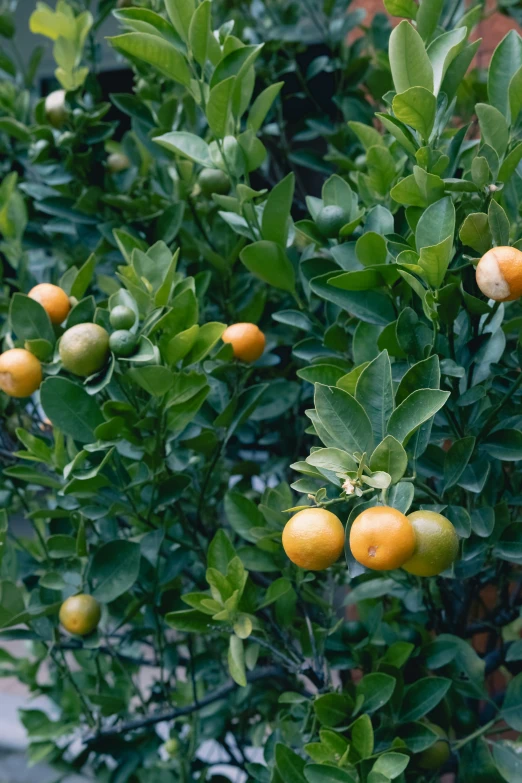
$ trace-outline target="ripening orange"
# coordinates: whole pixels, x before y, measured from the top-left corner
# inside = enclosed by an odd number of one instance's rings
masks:
[[[42,369],[40,361],[30,352],[24,349],[16,348],[5,351],[0,356],[0,389],[11,397],[22,398],[30,396],[38,389],[42,381]]]
[[[457,557],[459,549],[459,539],[454,526],[447,518],[438,513],[426,510],[420,510],[408,515],[408,519],[414,528],[416,540],[415,550],[411,559],[402,564],[402,568],[412,574],[425,577],[438,575],[450,567]]]
[[[336,515],[323,508],[306,508],[296,514],[287,522],[283,531],[282,541],[285,552],[291,561],[301,568],[314,571],[324,570],[336,562],[344,550],[345,537],[344,526]]]
[[[266,342],[263,332],[254,323],[237,323],[228,327],[222,335],[223,342],[232,344],[232,346],[235,358],[247,363],[252,363],[256,361],[260,358],[264,351]]]
[[[47,283],[43,283],[37,285],[31,289],[28,296],[40,303],[47,313],[52,323],[58,325],[62,323],[70,312],[71,306],[69,298],[62,289],[55,285]]]
[[[476,268],[476,282],[483,294],[489,298],[498,301],[511,301],[522,297],[522,252],[514,247],[504,246],[492,248],[483,255]]]
[[[416,541],[415,532],[411,523],[403,513],[389,506],[375,506],[367,509],[360,514],[352,524],[349,541],[352,554],[357,561],[366,567],[375,570],[392,570],[400,567],[414,555]]]
[[[85,594],[78,594],[68,598],[62,603],[59,614],[59,618],[62,625],[69,633],[82,636],[92,633],[97,627],[101,618],[101,608],[99,602],[92,596]]]

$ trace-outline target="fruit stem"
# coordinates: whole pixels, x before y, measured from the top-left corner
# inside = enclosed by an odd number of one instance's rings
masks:
[[[453,745],[453,750],[456,751],[467,744],[471,741],[481,736],[489,731],[499,720],[495,718],[490,721],[486,724],[478,729],[467,737],[459,741]]]

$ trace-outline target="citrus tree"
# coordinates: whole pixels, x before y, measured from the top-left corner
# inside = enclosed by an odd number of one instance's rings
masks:
[[[346,5],[306,3],[303,30],[321,27],[329,54],[304,74],[298,61],[304,36],[288,47],[305,94],[322,68],[335,71],[335,106],[326,130],[313,122],[301,140],[324,144],[303,156],[288,137],[283,85],[270,79],[285,55],[274,31],[295,21],[295,5],[278,6],[266,25],[258,7],[229,7],[238,27],[217,18],[212,2],[167,1],[116,10],[123,31],[109,42],[136,70],[136,92],[112,98],[133,124],[121,140],[96,99],[94,17],[81,5],[38,6],[30,20],[32,31],[53,38],[60,92],[15,116],[2,104],[0,139],[6,150],[0,200],[5,313],[0,360],[2,481],[0,492],[0,640],[26,642],[25,656],[0,651],[1,670],[49,699],[49,709],[22,709],[32,762],[47,760],[63,777],[75,768],[108,783],[245,780],[263,783],[430,783],[451,770],[465,783],[521,780],[521,697],[519,473],[522,450],[520,349],[522,258],[519,208],[522,39],[513,30],[497,48],[469,126],[455,118],[478,44],[468,42],[483,5],[386,0],[387,12],[406,18],[378,45],[379,19],[354,51],[343,45]],[[273,31],[273,46],[260,43],[264,27]],[[367,111],[371,94],[377,102],[374,122]]]

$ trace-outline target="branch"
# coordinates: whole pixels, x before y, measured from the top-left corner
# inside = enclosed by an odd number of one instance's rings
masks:
[[[220,687],[212,691],[196,703],[164,712],[157,712],[143,718],[130,720],[110,728],[103,729],[85,738],[84,744],[91,745],[98,740],[113,737],[166,721],[172,721],[179,717],[191,714],[225,697],[239,686],[233,680],[229,680]],[[272,677],[283,676],[282,670],[278,667],[273,666],[261,668],[257,671],[247,674],[247,683],[250,684],[259,680]]]

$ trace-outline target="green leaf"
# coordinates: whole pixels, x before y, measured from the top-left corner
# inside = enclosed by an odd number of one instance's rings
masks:
[[[199,331],[199,326],[196,324],[174,336],[167,344],[162,353],[166,362],[170,365],[174,365],[186,356],[190,351],[194,345]]]
[[[165,5],[169,18],[179,35],[186,41],[188,37],[191,22],[195,9],[195,0],[165,0]]]
[[[308,783],[356,783],[356,779],[347,771],[329,765],[317,764],[309,764],[304,767],[304,775]]]
[[[508,685],[500,716],[510,727],[519,732],[522,731],[522,673],[519,673],[512,679]]]
[[[465,27],[461,27],[447,32],[435,38],[428,48],[427,53],[433,68],[434,82],[434,94],[437,95],[440,89],[447,71],[450,65],[462,48],[462,46],[467,37],[467,31]]]
[[[372,755],[374,748],[374,735],[372,723],[368,714],[361,714],[352,725],[351,730],[352,746],[359,756],[363,759]]]
[[[415,0],[384,0],[384,5],[388,13],[393,16],[406,18],[414,20],[417,15],[418,7],[414,1]]]
[[[284,783],[307,783],[304,774],[305,761],[287,746],[281,743],[277,743],[275,747],[275,762],[277,770],[281,777]]]
[[[227,135],[227,130],[230,124],[231,118],[231,102],[236,80],[236,76],[232,76],[216,84],[211,90],[206,109],[206,114],[209,126],[216,138],[222,138]]]
[[[475,56],[481,44],[481,39],[480,39],[464,47],[455,58],[449,67],[441,87],[441,91],[447,95],[449,101],[452,101],[468,71],[469,67]]]
[[[324,726],[332,728],[339,725],[347,723],[350,714],[353,707],[353,703],[351,699],[347,694],[331,693],[327,693],[316,698],[314,702],[314,710],[320,723]]]
[[[373,436],[371,423],[363,407],[351,395],[339,388],[315,384],[315,407],[320,421],[337,447],[350,452],[369,452],[373,446]]]
[[[400,776],[409,764],[410,758],[405,754],[393,752],[387,752],[380,756],[376,761],[372,769],[372,771],[380,773],[392,780]]]
[[[489,101],[509,122],[511,117],[510,104],[510,88],[511,80],[520,68],[522,63],[522,39],[516,30],[511,29],[498,45],[493,54],[489,65],[488,76],[488,93]],[[516,114],[511,118],[516,121]]]
[[[509,102],[512,124],[514,124],[518,119],[520,111],[522,108],[522,67],[521,65],[512,78],[509,87]]]
[[[459,237],[463,244],[474,249],[478,254],[482,255],[492,247],[493,241],[487,214],[481,212],[468,214],[460,228]]]
[[[237,684],[243,687],[247,686],[245,667],[243,640],[234,634],[230,637],[228,655],[228,665],[231,677]]]
[[[272,105],[285,82],[278,82],[267,87],[260,93],[252,105],[248,116],[247,127],[257,133],[260,129]]]
[[[163,74],[186,87],[190,85],[190,73],[185,58],[172,44],[158,36],[145,33],[126,33],[121,35],[107,38],[111,45],[123,53],[144,61],[156,68]]]
[[[390,361],[387,351],[382,351],[362,372],[357,382],[355,398],[362,406],[366,412],[371,423],[375,439],[378,443],[384,438],[388,421],[394,407],[394,399]]]
[[[416,238],[416,247],[418,252],[427,247],[437,246],[449,237],[453,238],[455,227],[455,210],[451,197],[446,197],[429,206],[422,215],[417,225],[415,234]]]
[[[197,332],[193,346],[190,351],[185,357],[184,362],[185,366],[202,361],[212,350],[219,341],[226,328],[226,325],[218,322],[210,322],[201,326]]]
[[[169,368],[162,366],[145,366],[130,369],[127,374],[134,382],[146,391],[153,396],[161,397],[171,388],[174,382],[174,376],[172,372]]]
[[[311,465],[326,470],[338,473],[348,472],[357,470],[358,464],[350,454],[338,448],[323,448],[315,450],[307,457],[306,462]]]
[[[108,603],[114,600],[131,588],[138,578],[140,563],[140,544],[121,539],[116,539],[101,546],[95,553],[89,569],[89,577],[94,585],[93,596],[102,603]]]
[[[293,293],[295,292],[295,274],[293,266],[282,247],[274,242],[263,240],[247,246],[240,252],[240,259],[250,272],[263,281],[277,288]]]
[[[508,429],[498,429],[489,435],[484,442],[484,448],[489,454],[497,459],[504,461],[510,461],[514,462],[522,459],[522,433],[520,430]]]
[[[388,426],[388,434],[392,435],[403,445],[407,442],[415,430],[422,424],[436,414],[439,409],[443,407],[450,393],[433,389],[418,389],[413,392],[395,409],[390,418]]]
[[[402,21],[393,31],[390,37],[389,48],[390,63],[394,85],[397,93],[403,93],[412,87],[423,87],[433,93],[433,70],[421,37],[415,28],[408,21]]]
[[[15,293],[11,299],[9,315],[12,329],[20,340],[27,340],[44,339],[52,345],[55,343],[55,336],[53,328],[47,313],[39,302],[23,294]]]
[[[436,99],[431,91],[423,87],[415,86],[395,96],[392,103],[393,111],[397,119],[412,127],[420,133],[424,140],[428,140],[434,125],[436,110]]]
[[[207,168],[216,168],[211,158],[208,144],[202,139],[194,134],[184,131],[172,131],[161,136],[154,137],[153,141],[165,148],[199,164]]]
[[[196,62],[203,67],[207,59],[207,55],[209,40],[211,33],[211,21],[212,3],[208,0],[204,0],[197,8],[194,13],[190,22],[188,34],[189,45],[193,56]]]
[[[207,556],[207,564],[209,568],[214,568],[222,574],[226,575],[230,561],[236,557],[236,553],[225,531],[221,529],[216,533],[209,546]]]
[[[402,445],[392,435],[387,435],[376,448],[370,458],[370,468],[373,472],[382,471],[389,474],[394,484],[400,481],[406,470],[408,462],[408,457]]]
[[[295,182],[295,175],[291,172],[271,190],[265,205],[262,218],[262,235],[264,240],[277,243],[284,249],[287,245],[291,206],[293,201]]]
[[[444,0],[421,0],[416,19],[418,31],[424,41],[429,41],[437,28],[444,4]]]
[[[508,153],[503,161],[499,171],[498,178],[499,181],[505,183],[510,179],[522,159],[522,141]]]
[[[94,432],[97,426],[104,422],[98,403],[79,385],[65,378],[59,377],[49,377],[42,385],[40,391],[41,403],[46,415],[57,429],[81,443],[88,443],[96,440]]]
[[[507,741],[492,743],[493,757],[497,767],[503,778],[509,783],[518,783],[522,778],[522,757],[520,753],[520,745],[517,743],[512,743]]]
[[[444,485],[443,492],[457,484],[468,463],[472,456],[475,444],[475,437],[465,437],[454,442],[451,447],[446,453],[444,460]]]
[[[364,676],[360,682],[356,685],[356,692],[357,696],[363,695],[364,699],[362,707],[366,713],[372,713],[379,709],[390,700],[395,689],[396,683],[395,678],[387,674],[381,673],[373,673]]]
[[[475,109],[477,114],[482,135],[484,142],[494,149],[501,159],[506,152],[509,139],[509,130],[506,120],[499,110],[492,106],[482,103],[477,103]]]
[[[503,208],[495,201],[491,200],[488,212],[488,221],[494,243],[498,246],[504,246],[509,245],[510,233],[510,224],[507,216]]]
[[[438,705],[447,693],[451,685],[451,680],[439,677],[426,677],[416,681],[416,682],[406,688],[401,711],[401,722],[407,722],[414,721],[424,716]]]
[[[387,244],[385,238],[373,231],[370,231],[363,234],[356,242],[356,255],[363,265],[371,267],[378,265],[384,265],[387,257]],[[375,269],[373,287],[377,287],[383,284],[382,276]],[[338,278],[334,278],[331,283],[337,285]],[[347,275],[340,275],[339,278],[345,279]],[[347,273],[348,274],[357,274],[357,272]],[[371,274],[372,270],[367,271]],[[339,286],[344,288],[344,285]]]

